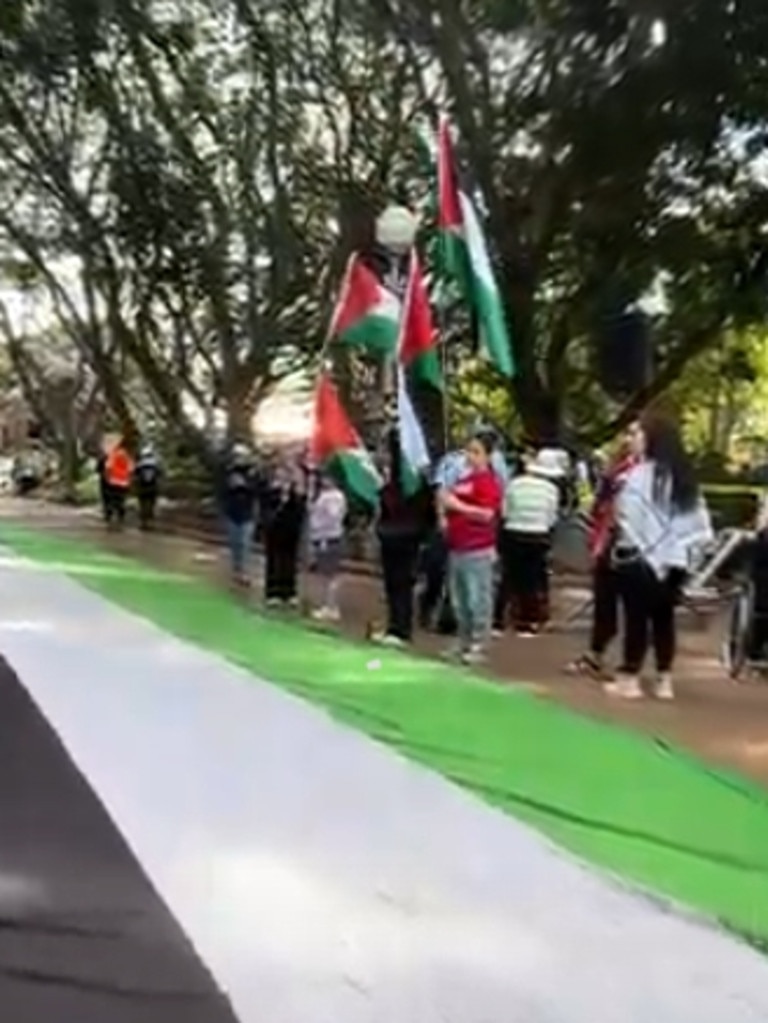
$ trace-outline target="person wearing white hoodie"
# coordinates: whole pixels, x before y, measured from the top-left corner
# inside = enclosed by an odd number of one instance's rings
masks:
[[[672,672],[676,650],[675,612],[694,549],[712,539],[711,521],[697,483],[694,471],[675,422],[658,415],[647,415],[637,425],[633,448],[643,456],[627,475],[616,504],[617,539],[614,556],[619,578],[619,591],[624,613],[625,630],[622,668],[616,681],[605,686],[608,694],[631,700],[643,698],[640,679],[649,646],[652,640],[656,663],[656,676],[653,692],[658,699],[674,700]]]

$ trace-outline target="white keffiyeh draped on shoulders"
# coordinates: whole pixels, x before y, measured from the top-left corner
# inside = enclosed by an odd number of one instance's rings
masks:
[[[713,532],[709,512],[702,498],[690,511],[679,511],[673,506],[669,494],[663,495],[660,501],[654,491],[655,464],[650,460],[638,464],[629,471],[617,499],[616,512],[621,545],[634,548],[662,579],[672,569],[688,570],[691,560],[691,556],[696,547],[712,542]]]

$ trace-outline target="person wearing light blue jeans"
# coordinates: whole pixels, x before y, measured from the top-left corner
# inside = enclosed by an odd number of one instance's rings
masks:
[[[450,591],[458,628],[458,642],[462,653],[479,657],[486,648],[492,624],[494,566],[497,554],[492,550],[472,551],[464,553],[454,552],[450,555],[449,566]]]
[[[253,519],[248,519],[240,522],[229,517],[226,521],[228,545],[233,578],[242,585],[249,579],[250,554],[255,528]]]
[[[250,586],[249,569],[250,552],[254,534],[254,517],[256,494],[256,480],[249,450],[244,444],[235,444],[222,466],[219,482],[219,499],[222,516],[225,523],[233,583],[240,588]]]
[[[502,499],[501,481],[490,466],[491,445],[487,437],[480,436],[471,438],[465,450],[470,471],[450,488],[442,488],[438,495],[438,514],[444,528],[449,555],[449,581],[458,634],[458,654],[465,663],[478,663],[484,658],[492,624],[494,566],[496,558],[497,531]]]

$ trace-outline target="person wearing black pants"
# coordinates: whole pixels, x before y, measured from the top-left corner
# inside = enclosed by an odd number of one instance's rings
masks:
[[[418,601],[420,626],[425,629],[434,628],[440,634],[453,634],[455,630],[455,621],[447,588],[448,550],[444,535],[439,529],[435,529],[423,549],[421,560],[421,571],[423,584]]]
[[[592,575],[592,597],[593,601],[589,648],[567,667],[567,673],[575,675],[589,676],[601,681],[611,681],[613,676],[606,667],[605,660],[606,652],[618,633],[619,624],[620,584],[619,575],[611,559],[610,549],[595,562]]]
[[[593,570],[593,598],[594,602],[590,644],[590,651],[601,664],[607,649],[618,633],[619,591],[619,577],[609,554],[598,560]]]
[[[297,478],[289,478],[286,473],[280,473],[272,486],[264,491],[261,518],[266,559],[265,574],[265,600],[269,606],[287,605],[296,606],[298,602],[298,562],[306,510],[306,499],[303,487],[299,485]]]
[[[644,697],[640,679],[649,644],[653,643],[657,671],[653,695],[662,700],[674,700],[672,673],[676,649],[675,611],[692,552],[696,545],[711,541],[712,533],[709,515],[700,495],[693,468],[683,446],[677,425],[664,418],[648,414],[637,426],[634,444],[639,460],[628,473],[616,503],[616,539],[613,562],[618,572],[620,597],[624,613],[624,638],[623,661],[616,683],[606,683],[605,692],[631,701]]]
[[[612,549],[615,541],[615,504],[626,476],[635,464],[636,456],[633,447],[634,430],[629,429],[616,458],[608,467],[596,485],[596,497],[590,512],[587,538],[589,552],[592,562],[592,622],[588,650],[569,664],[566,670],[570,674],[590,677],[599,681],[612,681],[613,677],[605,662],[606,652],[618,633],[619,621],[619,577],[613,561]]]
[[[528,637],[539,634],[549,621],[549,557],[553,529],[557,521],[559,506],[559,465],[550,451],[541,451],[526,464],[525,471],[511,480],[506,489],[503,513],[503,527],[500,543],[502,570],[494,617],[494,632],[504,632],[509,612],[517,635]]]
[[[658,678],[665,679],[670,675],[676,654],[676,635],[675,614],[685,576],[684,571],[673,568],[660,578],[650,565],[641,559],[623,565],[617,572],[620,597],[625,617],[625,631],[622,673],[635,678],[641,673],[650,645],[652,644]]]
[[[390,464],[388,478],[380,493],[377,533],[379,542],[387,615],[386,627],[373,636],[374,641],[391,646],[401,646],[411,641],[413,629],[414,594],[420,549],[434,519],[432,490],[426,483],[414,494],[407,494],[403,488],[399,446],[395,433],[390,438]]]

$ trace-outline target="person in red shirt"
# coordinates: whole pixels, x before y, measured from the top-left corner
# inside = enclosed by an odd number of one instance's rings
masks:
[[[438,496],[438,509],[449,552],[449,581],[458,634],[458,654],[465,663],[477,663],[483,660],[491,628],[493,607],[493,578],[496,555],[498,525],[503,496],[501,483],[490,465],[491,449],[486,437],[473,437],[467,445],[466,452],[470,470],[450,489],[441,491]]]

